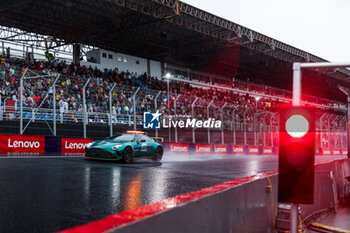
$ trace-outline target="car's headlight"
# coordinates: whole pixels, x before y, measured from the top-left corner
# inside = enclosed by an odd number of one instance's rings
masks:
[[[87,144],[86,143],[86,148],[88,148],[94,143],[91,142]]]
[[[115,150],[121,147],[123,145],[116,145],[112,147],[112,150]]]

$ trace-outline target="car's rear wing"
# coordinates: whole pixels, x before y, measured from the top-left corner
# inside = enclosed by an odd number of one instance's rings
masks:
[[[164,138],[162,137],[150,137],[153,139],[157,142],[159,143],[163,143],[164,142]]]

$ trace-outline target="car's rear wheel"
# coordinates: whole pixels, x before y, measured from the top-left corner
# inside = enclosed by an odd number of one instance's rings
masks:
[[[129,146],[125,148],[123,152],[123,157],[122,159],[124,163],[130,163],[132,161],[132,157],[133,153],[131,147],[130,148]]]
[[[163,155],[163,151],[162,147],[158,147],[155,152],[154,158],[153,156],[152,159],[154,161],[159,161],[161,160]]]

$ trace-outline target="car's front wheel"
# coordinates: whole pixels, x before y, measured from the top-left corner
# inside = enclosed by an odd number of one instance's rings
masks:
[[[163,151],[162,147],[158,147],[155,152],[154,158],[153,156],[152,159],[154,161],[159,161],[161,160],[163,155]]]
[[[131,147],[130,148],[129,146],[125,148],[123,152],[123,156],[122,159],[124,163],[130,163],[132,161],[132,157],[133,153]]]

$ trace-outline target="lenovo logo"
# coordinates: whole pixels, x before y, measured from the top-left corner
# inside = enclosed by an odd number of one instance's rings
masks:
[[[218,147],[220,148],[215,148],[215,152],[221,153],[219,152],[223,153],[221,152],[227,152],[227,151],[226,147]]]
[[[210,153],[211,152],[211,148],[209,147],[196,147],[195,153],[196,152],[205,152]]]
[[[38,141],[20,141],[15,140],[11,142],[11,139],[8,139],[8,147],[11,148],[39,148],[40,146],[40,142]]]
[[[244,148],[242,147],[236,147],[238,148],[233,148],[233,152],[242,152],[243,153]]]
[[[65,149],[85,149],[87,144],[88,143],[68,143],[66,140],[65,145]]]
[[[187,152],[188,151],[188,147],[184,146],[175,146],[171,145],[171,148],[170,148],[172,152]]]

